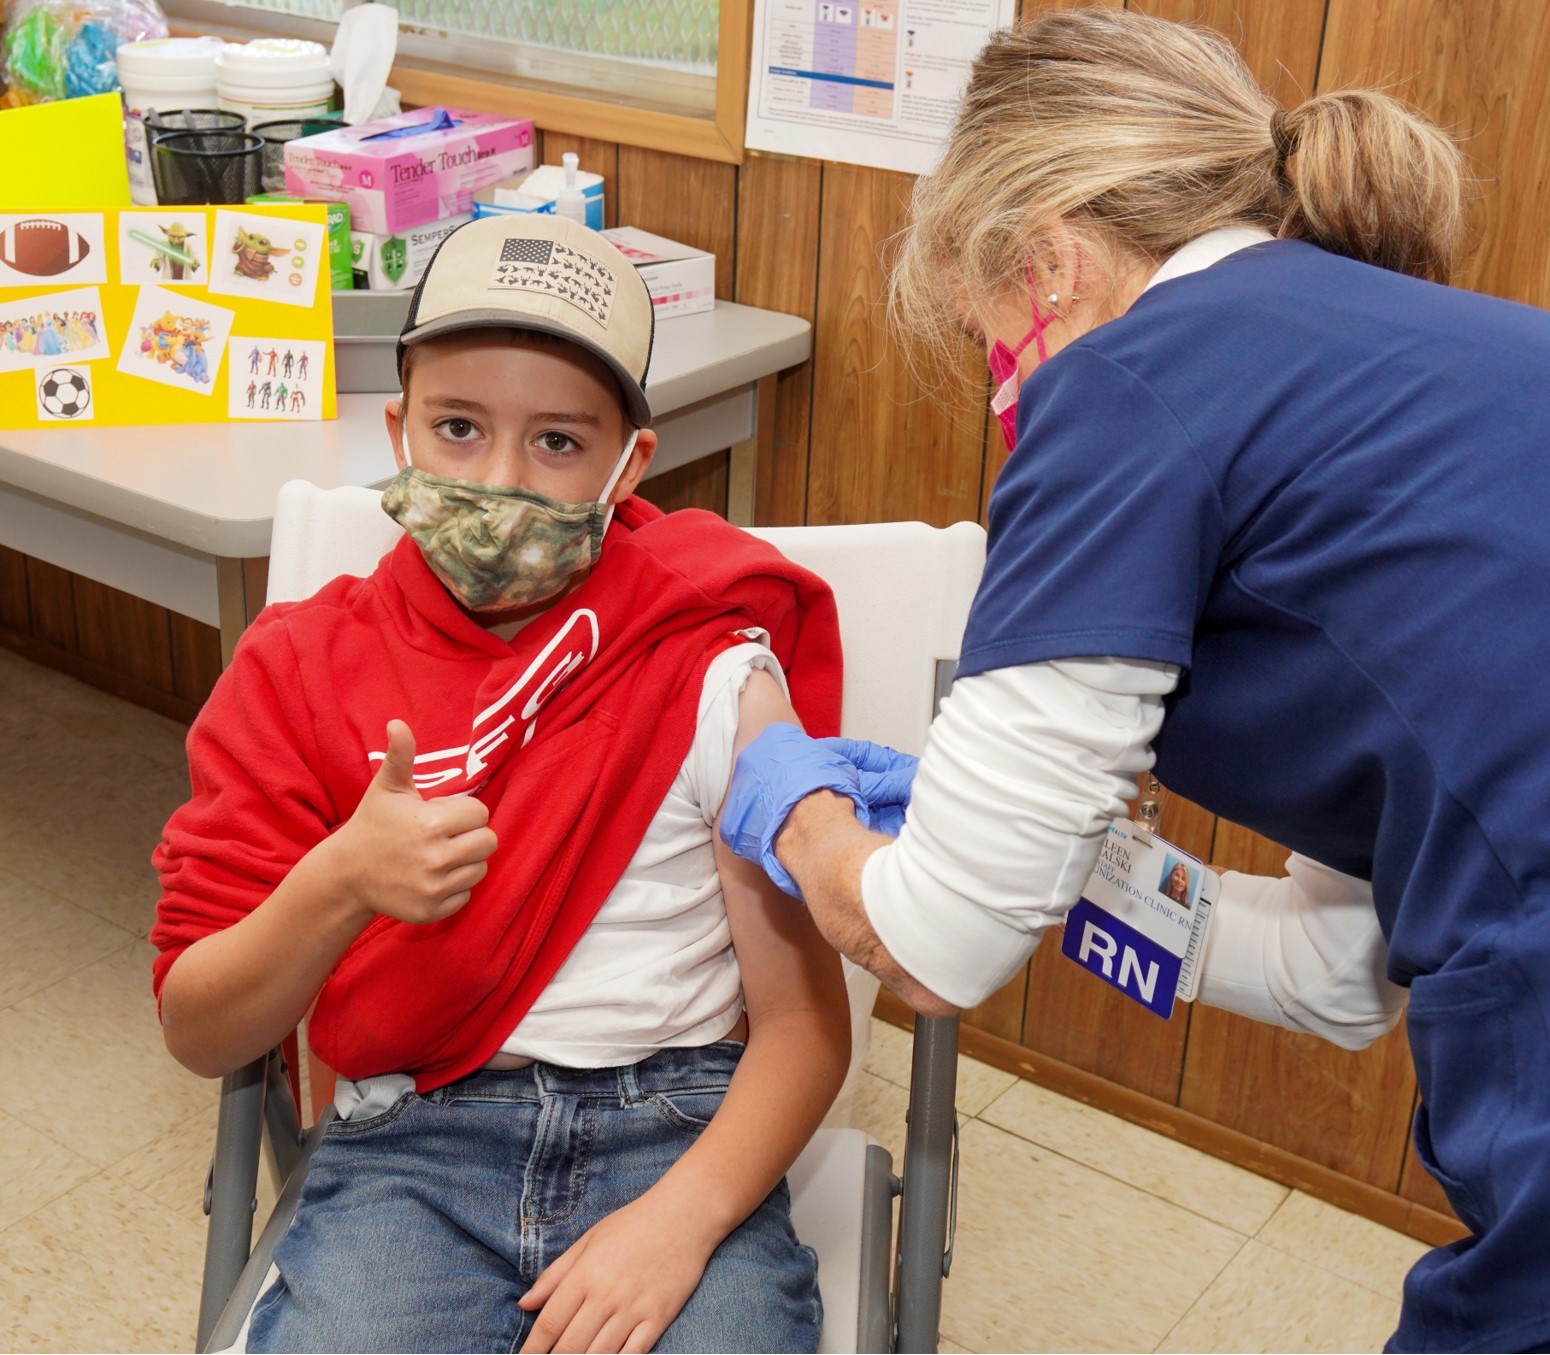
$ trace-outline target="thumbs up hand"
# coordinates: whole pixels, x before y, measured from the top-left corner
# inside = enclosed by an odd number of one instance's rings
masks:
[[[468,795],[423,800],[412,779],[416,745],[412,731],[402,720],[387,723],[388,752],[351,818],[334,835],[343,887],[360,908],[418,925],[439,920],[459,911],[487,871],[486,862],[499,844],[488,824],[488,807]]]

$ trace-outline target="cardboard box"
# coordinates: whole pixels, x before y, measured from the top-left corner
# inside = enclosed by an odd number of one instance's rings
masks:
[[[633,262],[648,288],[657,318],[712,310],[715,302],[715,255],[632,227],[616,227],[599,232]]]
[[[378,233],[350,231],[351,261],[355,288],[375,290],[411,288],[417,284],[440,242],[457,227],[473,219],[472,213],[465,212],[425,226],[397,233]]]
[[[398,234],[471,211],[478,190],[532,170],[534,129],[531,120],[502,117],[453,108],[424,108],[381,121],[334,129],[286,143],[286,191],[300,196],[348,202],[355,231],[386,235]]]

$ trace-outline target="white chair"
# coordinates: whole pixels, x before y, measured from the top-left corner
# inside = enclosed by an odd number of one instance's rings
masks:
[[[791,1170],[793,1220],[798,1235],[818,1253],[825,1314],[820,1351],[935,1350],[942,1280],[950,1257],[949,1217],[956,1173],[956,1021],[917,1021],[907,1142],[901,1182],[886,1151],[846,1124],[866,1047],[877,980],[845,962],[852,1008],[853,1060],[834,1112]],[[915,522],[859,526],[763,529],[753,532],[826,580],[835,592],[845,655],[843,732],[919,753],[937,703],[950,681],[969,606],[984,563],[984,531],[972,523],[939,530]],[[245,1338],[246,1316],[270,1272],[270,1254],[293,1216],[305,1169],[324,1122],[303,1133],[277,1051],[224,1079],[216,1152],[205,1200],[210,1220],[199,1327],[199,1349],[220,1351]],[[302,480],[281,487],[274,520],[268,590],[269,602],[302,599],[342,573],[367,574],[401,534],[373,491],[351,487],[324,491]],[[266,1126],[273,1162],[285,1187],[257,1246],[249,1252],[258,1160]],[[903,1195],[895,1250],[892,1200]]]

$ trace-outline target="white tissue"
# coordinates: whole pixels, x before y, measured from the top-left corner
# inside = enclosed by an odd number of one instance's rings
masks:
[[[386,86],[396,51],[398,12],[392,5],[369,3],[356,5],[345,12],[340,21],[330,55],[331,71],[344,93],[343,121],[350,126],[400,112],[398,92]]]

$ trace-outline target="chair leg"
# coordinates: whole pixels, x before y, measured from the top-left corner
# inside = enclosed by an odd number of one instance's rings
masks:
[[[205,1198],[209,1221],[198,1325],[198,1349],[204,1350],[207,1336],[221,1312],[250,1254],[258,1169],[262,1143],[268,1059],[267,1055],[222,1078],[216,1146]]]
[[[271,1053],[267,1073],[267,1089],[264,1105],[264,1122],[268,1132],[266,1139],[275,1176],[277,1191],[288,1180],[300,1155],[304,1134],[299,1122],[297,1104],[292,1095],[293,1084],[281,1052],[277,1050]]]
[[[956,1090],[958,1018],[928,1019],[916,1016],[906,1144],[904,1155],[895,1295],[896,1349],[902,1352],[935,1352],[939,1338],[942,1284],[950,1254],[948,1230],[955,1186]]]

